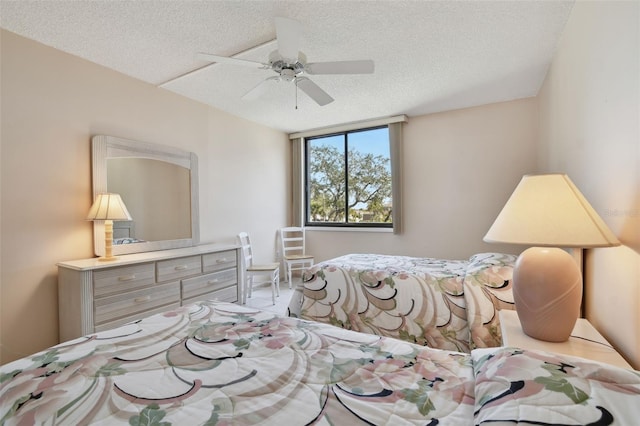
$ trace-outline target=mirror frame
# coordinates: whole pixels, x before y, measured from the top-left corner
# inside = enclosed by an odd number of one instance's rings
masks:
[[[199,243],[199,199],[198,176],[198,161],[195,153],[172,147],[145,142],[137,141],[102,135],[92,136],[92,171],[93,197],[94,201],[97,194],[107,192],[107,159],[112,158],[142,158],[158,160],[181,166],[190,169],[191,229],[191,238],[156,241],[118,245],[113,245],[113,255],[119,255],[194,246]],[[97,256],[103,256],[105,251],[105,244],[104,221],[94,221],[94,251]]]

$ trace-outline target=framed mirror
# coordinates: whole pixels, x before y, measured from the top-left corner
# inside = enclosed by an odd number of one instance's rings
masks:
[[[93,199],[98,193],[119,193],[132,218],[132,221],[114,221],[113,226],[113,254],[118,255],[193,246],[199,243],[198,163],[196,154],[172,147],[102,135],[92,137],[92,159]],[[104,255],[105,249],[104,221],[94,221],[94,250],[96,255],[100,256]]]

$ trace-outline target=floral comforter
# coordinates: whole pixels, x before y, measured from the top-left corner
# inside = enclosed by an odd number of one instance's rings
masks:
[[[633,424],[640,416],[640,373],[583,360],[510,348],[478,349],[469,354],[434,349],[391,338],[354,332],[323,324],[271,314],[228,303],[200,302],[108,331],[86,336],[0,367],[0,424],[244,425],[284,425],[424,424],[461,425],[506,421],[524,421],[537,424]]]
[[[290,306],[290,315],[310,320],[328,323],[342,328],[401,339],[440,349],[468,352],[475,348],[500,346],[502,341],[497,313],[498,309],[514,309],[511,280],[516,256],[497,253],[479,253],[466,260],[450,260],[369,254],[350,254],[316,264],[303,273],[303,288],[295,294]]]

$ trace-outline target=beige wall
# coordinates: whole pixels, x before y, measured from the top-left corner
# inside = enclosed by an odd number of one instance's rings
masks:
[[[539,158],[541,171],[558,171],[567,173],[624,245],[620,247],[589,250],[585,259],[586,316],[635,368],[640,368],[640,64],[640,3],[636,1],[622,2],[594,2],[578,1],[575,5],[539,96],[540,134]]]
[[[1,31],[1,201],[0,362],[4,363],[58,343],[57,278],[56,262],[93,256],[92,224],[83,220],[91,203],[90,137],[95,134],[104,134],[180,147],[195,152],[199,156],[201,241],[232,242],[239,231],[246,230],[252,233],[257,258],[273,259],[276,229],[287,222],[289,145],[285,134],[229,115],[174,94],[7,32]]]
[[[404,232],[400,235],[376,232],[318,231],[308,228],[308,249],[319,261],[348,253],[379,253],[455,259],[465,259],[475,253],[491,251],[520,253],[519,247],[484,243],[482,239],[523,175],[536,171],[537,105],[535,98],[525,99],[411,118],[404,126],[404,134],[402,162],[404,201]]]

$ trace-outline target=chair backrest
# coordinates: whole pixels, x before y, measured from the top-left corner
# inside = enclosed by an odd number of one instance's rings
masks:
[[[248,233],[244,232],[240,232],[237,237],[239,245],[241,245],[242,250],[242,255],[244,259],[244,263],[245,267],[250,267],[253,263],[252,257],[253,258],[250,240]]]
[[[280,232],[282,247],[282,252],[283,256],[296,255],[301,255],[305,254],[305,230],[301,227],[287,227],[281,228]]]

